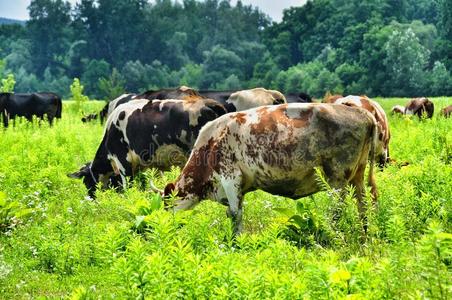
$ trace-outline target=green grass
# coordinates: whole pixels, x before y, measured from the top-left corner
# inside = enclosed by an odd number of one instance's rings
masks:
[[[163,299],[185,298],[196,299],[262,299],[318,299],[351,297],[355,299],[412,298],[446,299],[452,297],[451,279],[452,275],[452,120],[437,118],[421,121],[404,117],[390,116],[391,138],[391,156],[398,162],[377,173],[377,183],[380,194],[378,208],[368,211],[369,231],[367,239],[363,242],[354,199],[349,196],[339,202],[333,191],[323,192],[299,201],[301,210],[296,210],[297,202],[259,191],[247,194],[245,198],[244,233],[234,241],[224,207],[210,201],[203,202],[192,211],[175,214],[161,210],[152,209],[153,194],[133,187],[120,194],[111,191],[99,192],[96,202],[86,197],[86,190],[81,181],[66,178],[66,174],[76,170],[84,163],[92,159],[104,130],[98,123],[82,124],[71,103],[65,102],[62,119],[53,127],[22,122],[1,132],[0,153],[0,299],[57,298],[88,299],[108,298]],[[300,215],[306,222],[288,234],[288,217],[280,210]],[[377,99],[388,112],[393,104],[404,104],[408,99]],[[161,186],[176,177],[179,171],[174,170],[155,180]],[[435,99],[436,112],[452,100],[444,97]],[[91,102],[86,110],[97,111],[104,103]],[[145,177],[154,177],[153,172],[147,171]]]

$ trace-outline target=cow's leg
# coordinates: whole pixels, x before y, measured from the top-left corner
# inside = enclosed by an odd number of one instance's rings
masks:
[[[115,175],[119,175],[121,180],[120,179],[122,189],[125,189],[127,186],[127,176],[131,176],[133,175],[132,170],[132,166],[127,160],[124,156],[124,158],[119,157],[116,155],[109,155],[109,158],[111,162],[112,167],[114,171]]]
[[[363,223],[364,231],[367,232],[367,227],[366,210],[364,202],[365,198],[364,177],[365,173],[366,164],[362,164],[360,165],[359,165],[354,177],[350,180],[351,185],[355,187],[355,192],[357,200],[358,210],[360,217],[360,218]]]
[[[6,111],[2,112],[2,114],[3,124],[5,128],[8,127],[8,119],[9,117]]]
[[[240,234],[242,230],[242,213],[243,215],[242,205],[243,197],[240,189],[241,185],[241,176],[239,175],[232,178],[224,179],[221,180],[222,187],[226,195],[228,203],[228,209],[227,214],[230,219],[231,217],[233,228],[233,232],[234,236]]]

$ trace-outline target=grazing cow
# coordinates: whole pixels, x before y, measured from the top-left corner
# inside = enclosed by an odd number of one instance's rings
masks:
[[[175,89],[163,89],[155,91],[153,90],[149,90],[139,95],[135,96],[135,99],[146,99],[150,100],[159,99],[157,100],[173,99],[186,100],[203,98],[197,91],[189,87],[185,86],[180,87]]]
[[[404,115],[405,113],[405,107],[404,107],[400,105],[396,105],[392,107],[391,112],[392,115]]]
[[[202,90],[198,93],[204,97],[213,99],[224,105],[228,112],[233,112],[265,105],[288,103],[299,103],[312,102],[312,98],[308,94],[302,93],[296,94],[292,93],[284,95],[278,91],[261,88],[255,88],[255,89],[236,91],[214,91]]]
[[[88,115],[82,118],[82,122],[87,122],[98,119],[99,118],[101,123],[103,123],[108,117],[116,107],[123,104],[128,102],[133,99],[136,95],[137,94],[124,94],[107,103],[104,107],[100,112]]]
[[[238,91],[239,92],[232,93],[225,103],[222,103],[228,112],[240,111],[261,106],[279,104],[287,103],[284,96],[281,92],[274,90],[269,90],[262,88],[254,88],[254,89]]]
[[[18,116],[24,117],[31,122],[34,116],[43,120],[45,115],[52,126],[53,118],[61,118],[62,108],[62,102],[60,96],[53,93],[42,92],[40,93],[22,94],[4,93],[0,93],[0,112],[3,119],[3,125],[7,127],[10,119],[13,119]]]
[[[389,127],[389,123],[386,115],[382,107],[376,102],[370,99],[366,96],[353,96],[352,95],[345,97],[341,98],[337,98],[333,103],[364,108],[372,114],[375,118],[377,122],[378,126],[378,142],[376,152],[376,154],[378,157],[379,166],[382,168],[390,161],[389,150],[390,132]]]
[[[452,112],[452,105],[448,105],[450,106],[445,107],[440,111],[440,115],[446,118],[449,118],[451,116]]]
[[[141,170],[150,167],[155,167],[161,170],[167,170],[172,165],[183,166],[193,146],[200,129],[208,122],[226,113],[224,107],[212,99],[188,100],[154,100],[141,99],[128,102],[116,108],[107,120],[103,139],[92,162],[85,165],[77,172],[67,175],[72,178],[82,178],[88,190],[90,196],[94,197],[97,183],[101,182],[105,188],[111,180],[123,186],[126,184],[126,176],[134,176]]]
[[[106,104],[103,109],[99,113],[95,114],[91,114],[82,118],[82,122],[87,122],[100,117],[101,123],[108,117],[115,108],[134,99],[145,99],[152,100],[157,99],[161,100],[168,99],[178,99],[183,100],[204,98],[193,89],[185,86],[180,87],[175,89],[163,89],[155,91],[153,90],[149,90],[143,93],[138,95],[134,94],[124,94]]]
[[[309,104],[296,103],[261,107],[241,112],[227,114],[207,124],[201,131],[188,161],[177,180],[165,187],[164,195],[168,195],[175,190],[180,199],[176,200],[174,210],[190,209],[204,199],[212,199],[228,206],[228,214],[233,220],[235,234],[241,231],[243,197],[245,193],[258,189],[295,199],[313,194],[321,190],[315,169],[319,168],[332,188],[342,188],[349,184],[355,185],[361,216],[364,210],[363,195],[365,191],[363,182],[366,165],[375,150],[377,126],[374,117],[364,109],[342,105],[313,103]],[[370,159],[369,181],[375,201],[377,192],[373,176],[373,159]]]
[[[305,93],[301,92],[302,93],[292,93],[284,94],[284,95],[286,99],[287,103],[312,103],[312,97],[309,95]]]
[[[409,101],[405,107],[405,114],[408,115],[417,115],[420,119],[425,114],[427,118],[431,118],[433,117],[434,109],[434,104],[428,99],[424,97],[420,98],[415,98]]]
[[[233,93],[237,92],[237,90],[221,91],[215,91],[203,90],[199,90],[198,93],[202,96],[206,98],[212,99],[222,104],[222,105],[226,105],[229,98]]]
[[[325,97],[322,102],[325,103],[335,103],[336,100],[344,97],[343,95],[339,95],[339,94],[332,95],[328,93]]]

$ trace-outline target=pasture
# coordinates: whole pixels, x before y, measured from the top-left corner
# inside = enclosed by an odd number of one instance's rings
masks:
[[[434,98],[435,118],[427,120],[389,115],[392,105],[406,103],[407,99],[376,99],[388,112],[391,132],[390,155],[396,162],[376,174],[379,197],[378,208],[368,210],[369,229],[367,238],[363,240],[354,198],[350,196],[340,202],[337,192],[325,186],[326,191],[296,201],[258,191],[246,195],[244,207],[244,233],[234,241],[229,220],[226,216],[224,206],[205,200],[193,210],[176,214],[162,210],[159,197],[135,183],[122,194],[111,190],[99,192],[96,201],[86,197],[86,188],[81,181],[67,178],[66,174],[77,170],[83,164],[92,159],[102,136],[103,127],[98,123],[83,124],[72,102],[64,102],[63,117],[52,127],[22,122],[0,132],[0,299],[57,298],[84,299],[112,298],[125,299],[264,299],[323,299],[332,298],[373,299],[415,298],[446,299],[452,297],[452,136],[452,119],[437,118],[438,110],[452,102],[452,98]],[[161,177],[151,169],[143,174],[144,183],[152,178],[160,188],[175,178],[180,170],[175,169]],[[103,101],[85,103],[85,111],[96,111],[102,109]]]

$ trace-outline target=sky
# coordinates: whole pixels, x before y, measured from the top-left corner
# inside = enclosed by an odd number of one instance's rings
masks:
[[[304,4],[308,0],[242,0],[242,3],[247,4],[251,4],[254,6],[258,6],[263,12],[267,14],[275,21],[281,21],[283,13],[283,9],[288,8],[292,6],[300,6]],[[31,0],[0,0],[0,17],[10,18],[14,19],[25,20],[29,18],[28,15],[27,6],[30,4]],[[73,4],[79,0],[68,0]],[[238,0],[232,0],[231,3],[235,5]]]

